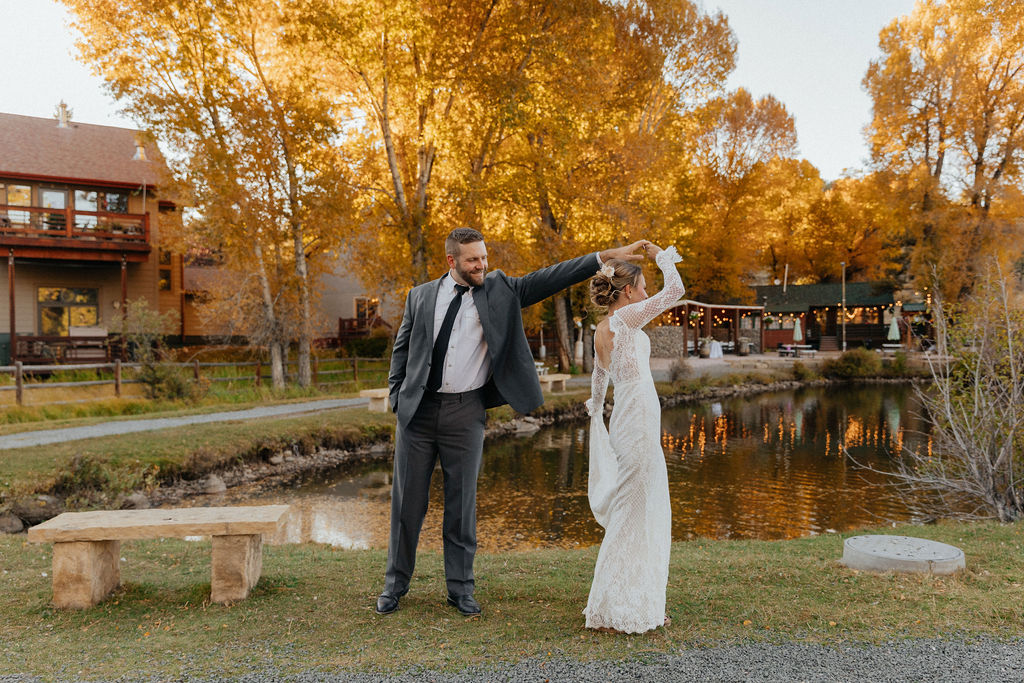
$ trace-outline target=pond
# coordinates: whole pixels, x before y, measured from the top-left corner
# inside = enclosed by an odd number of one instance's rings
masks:
[[[783,539],[907,520],[912,516],[884,476],[858,465],[887,470],[899,452],[929,447],[912,386],[885,384],[835,388],[814,388],[669,408],[662,415],[662,441],[668,468],[674,539],[709,538]],[[481,550],[583,547],[601,542],[603,531],[592,518],[587,498],[588,422],[545,428],[530,437],[491,439],[486,443],[478,496],[478,536]],[[347,548],[383,548],[387,547],[391,465],[382,461],[310,476],[281,491],[233,490],[222,503],[250,504],[289,503],[297,510],[288,540],[321,542]],[[431,502],[421,538],[421,548],[440,548],[442,487],[439,469],[432,480]]]

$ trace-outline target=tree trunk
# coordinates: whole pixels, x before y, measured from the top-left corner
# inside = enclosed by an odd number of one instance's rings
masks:
[[[555,326],[558,344],[557,346],[560,372],[568,372],[571,366],[572,352],[572,342],[571,331],[572,322],[567,294],[560,292],[554,296],[556,322]]]
[[[312,316],[307,267],[302,229],[301,224],[294,228],[294,243],[295,269],[299,285],[300,323],[298,337],[297,372],[298,384],[305,389],[311,385],[311,322]]]
[[[263,309],[264,325],[268,332],[271,361],[272,385],[275,390],[283,390],[285,386],[284,368],[280,348],[280,327],[274,307],[274,300],[269,279],[266,272],[262,247],[257,241],[254,246],[254,252],[257,262],[257,274],[260,280]]]

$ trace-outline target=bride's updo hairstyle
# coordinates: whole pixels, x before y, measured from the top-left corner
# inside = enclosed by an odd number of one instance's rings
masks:
[[[642,271],[640,266],[630,262],[617,259],[608,259],[600,270],[590,281],[590,293],[591,301],[597,306],[606,308],[619,299],[625,286],[630,285],[635,285]]]

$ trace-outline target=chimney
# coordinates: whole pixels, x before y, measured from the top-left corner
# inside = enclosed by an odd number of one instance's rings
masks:
[[[55,117],[57,121],[58,128],[68,128],[70,123],[71,117],[73,112],[62,99],[56,109]]]
[[[133,156],[133,160],[139,160],[146,161],[148,160],[146,154],[144,145],[141,139],[137,138],[135,140],[135,152]]]

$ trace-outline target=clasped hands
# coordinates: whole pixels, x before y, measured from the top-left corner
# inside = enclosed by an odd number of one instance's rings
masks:
[[[625,261],[641,261],[645,256],[653,260],[663,250],[648,240],[639,240],[629,245],[610,249],[600,252],[600,258],[602,263],[612,259],[617,259]],[[644,253],[635,253],[638,249],[642,249]]]

